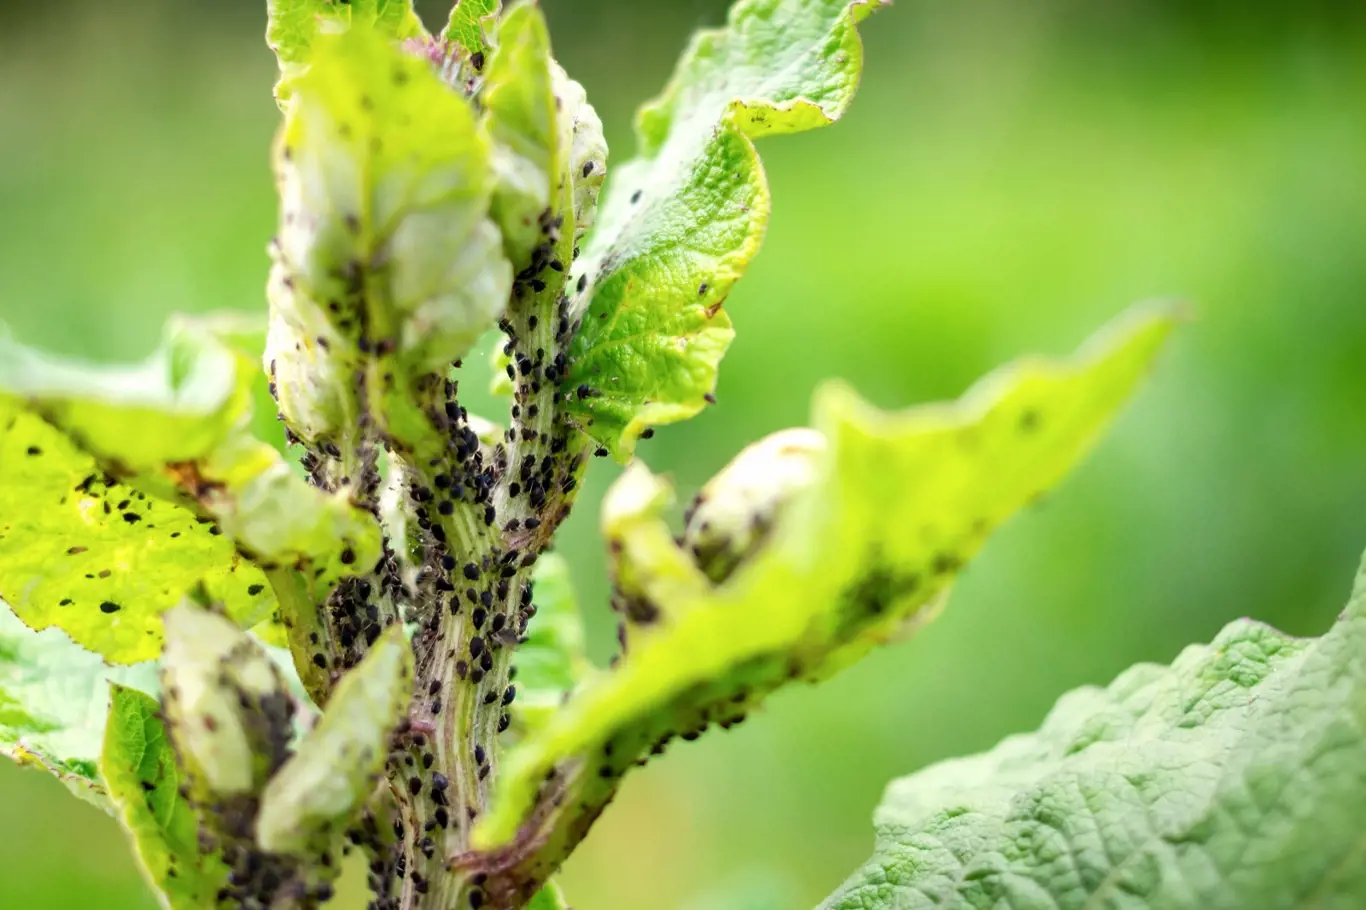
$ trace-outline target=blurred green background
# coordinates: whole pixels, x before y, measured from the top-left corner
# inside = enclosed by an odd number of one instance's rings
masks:
[[[782,910],[811,906],[869,853],[871,811],[887,779],[1035,725],[1062,690],[1107,679],[1136,660],[1166,660],[1236,616],[1251,615],[1304,635],[1324,629],[1346,595],[1366,531],[1366,18],[1349,3],[1146,3],[1135,0],[902,0],[864,25],[869,61],[861,95],[846,120],[832,129],[762,143],[776,211],[763,254],[727,303],[740,332],[723,370],[717,407],[641,446],[650,465],[673,473],[685,497],[748,440],[805,419],[810,390],[825,376],[844,376],[885,407],[954,395],[990,367],[1025,351],[1063,352],[1132,300],[1158,295],[1188,298],[1198,313],[1101,450],[1053,497],[1009,525],[970,568],[945,615],[913,641],[883,651],[824,686],[783,692],[745,726],[676,750],[632,777],[563,877],[579,909]],[[261,2],[0,3],[0,317],[22,340],[96,358],[133,358],[150,350],[169,311],[264,306],[265,247],[275,216],[266,150],[277,120]],[[112,820],[68,797],[53,780],[0,765],[0,907],[152,908]],[[618,161],[629,155],[631,110],[661,86],[690,29],[720,21],[721,3],[545,0],[561,59],[599,107]],[[592,505],[614,472],[599,463],[562,541],[587,602],[597,656],[606,657],[612,632]],[[433,24],[445,13],[439,2],[421,4]]]

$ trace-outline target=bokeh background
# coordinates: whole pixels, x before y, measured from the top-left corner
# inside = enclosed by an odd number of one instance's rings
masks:
[[[812,906],[870,852],[870,813],[888,779],[1036,725],[1060,692],[1105,681],[1136,660],[1165,660],[1243,614],[1307,635],[1324,629],[1345,598],[1366,534],[1366,4],[1113,0],[904,0],[865,23],[868,63],[863,89],[847,119],[832,129],[762,142],[776,210],[764,252],[727,303],[740,333],[723,369],[717,408],[642,445],[643,458],[674,475],[685,496],[749,439],[805,419],[810,391],[823,376],[844,376],[885,407],[956,395],[985,370],[1023,351],[1063,352],[1133,300],[1161,295],[1190,299],[1199,318],[1183,330],[1153,381],[1092,459],[1044,504],[1012,522],[969,569],[944,616],[914,640],[882,651],[824,686],[784,692],[736,732],[709,735],[635,774],[563,876],[579,909],[782,910]],[[266,149],[277,121],[262,2],[182,0],[30,3],[0,0],[0,317],[24,341],[103,360],[144,355],[170,311],[264,307],[265,246],[275,217]],[[53,780],[0,765],[0,907],[152,908],[112,820],[69,798]],[[724,4],[710,0],[544,0],[560,58],[600,109],[617,161],[629,155],[631,111],[662,85],[690,30],[720,21]],[[562,541],[586,600],[596,656],[607,656],[612,632],[592,505],[614,472],[599,462]],[[446,11],[436,2],[420,5],[437,26]]]

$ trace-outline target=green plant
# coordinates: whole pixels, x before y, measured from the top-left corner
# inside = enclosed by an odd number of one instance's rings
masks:
[[[329,902],[344,854],[364,855],[377,908],[561,906],[551,878],[613,796],[624,773],[678,739],[738,723],[780,685],[825,677],[934,616],[956,574],[997,524],[1050,488],[1085,453],[1143,375],[1174,322],[1170,307],[1139,308],[1067,361],[1026,361],[997,373],[958,403],[886,415],[836,383],[817,391],[812,426],[756,442],[710,482],[675,531],[671,486],[634,461],[604,501],[603,520],[623,653],[610,670],[585,660],[572,585],[550,547],[592,455],[631,462],[636,440],[706,407],[732,330],[722,301],[757,250],[768,216],[768,193],[752,140],[837,120],[851,100],[862,58],[856,27],[882,0],[742,0],[724,30],[698,36],[663,95],[639,114],[637,158],[615,167],[599,213],[608,155],[593,107],[555,63],[538,8],[461,0],[441,36],[428,36],[405,0],[278,0],[267,4],[284,122],[274,155],[282,205],[264,320],[238,316],[173,320],[160,353],[135,369],[68,364],[0,339],[0,591],[14,612],[0,613],[0,746],[15,759],[43,767],[124,822],[149,881],[168,906],[310,907]],[[1352,822],[1361,788],[1359,601],[1320,642],[1300,642],[1242,623],[1165,671],[1138,667],[1105,692],[1070,695],[1039,734],[897,784],[879,818],[879,853],[829,904],[849,908],[996,904],[1231,906],[1349,905],[1360,893]],[[460,405],[461,360],[487,331],[502,333],[497,367],[510,401],[505,429]],[[290,444],[281,452],[253,431],[278,412]]]

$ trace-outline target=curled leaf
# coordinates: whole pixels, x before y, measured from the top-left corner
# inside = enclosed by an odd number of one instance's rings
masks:
[[[545,19],[538,6],[524,3],[513,8],[498,24],[498,43],[487,64],[481,98],[484,110],[482,122],[492,141],[496,183],[491,214],[501,230],[504,248],[515,269],[524,268],[542,231],[538,218],[551,202],[552,178],[559,170],[557,160],[560,155],[556,125],[556,104],[552,89],[550,41]]]
[[[779,431],[747,447],[703,487],[687,514],[683,543],[705,574],[714,582],[723,581],[764,544],[776,520],[798,492],[814,484],[826,446],[824,436],[805,427]]]
[[[492,848],[511,842],[538,844],[538,858],[564,855],[611,796],[621,774],[648,751],[659,752],[676,734],[692,739],[713,722],[728,727],[789,679],[823,677],[880,643],[902,635],[932,615],[955,575],[997,525],[1057,482],[1082,457],[1135,387],[1174,323],[1171,311],[1144,308],[1113,326],[1068,361],[1026,360],[991,375],[956,404],[926,406],[895,414],[882,413],[836,383],[815,396],[813,423],[829,445],[816,480],[780,514],[767,544],[719,585],[712,585],[673,542],[659,512],[668,490],[639,466],[626,474],[605,508],[609,544],[618,554],[617,572],[649,607],[636,615],[639,634],[615,669],[582,685],[564,709],[509,755],[492,810],[475,831],[476,843]]]
[[[862,49],[856,25],[885,0],[743,0],[732,8],[725,29],[698,32],[662,95],[641,110],[637,118],[638,156],[615,170],[611,189],[579,266],[572,309],[583,320],[571,351],[573,366],[563,385],[567,391],[586,385],[597,394],[568,401],[580,426],[619,461],[629,460],[637,438],[647,427],[684,420],[698,413],[715,390],[717,369],[734,333],[722,303],[757,252],[769,218],[770,196],[753,140],[761,136],[810,130],[840,118],[852,99],[862,68]]]
[[[303,854],[326,848],[374,791],[389,753],[389,738],[407,710],[413,669],[411,649],[401,625],[395,624],[376,641],[360,664],[343,676],[318,724],[301,740],[295,753],[271,780],[263,792],[257,823],[257,839],[262,848],[275,853]]]

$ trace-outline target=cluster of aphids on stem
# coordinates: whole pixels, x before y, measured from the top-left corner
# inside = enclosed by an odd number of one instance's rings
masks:
[[[557,210],[555,202],[538,217],[539,239],[516,274],[500,326],[514,390],[510,426],[501,440],[491,439],[458,401],[458,384],[442,372],[404,376],[392,325],[375,325],[367,263],[354,258],[329,276],[328,333],[306,342],[353,365],[349,387],[340,398],[353,410],[338,430],[308,439],[287,424],[288,439],[303,447],[302,463],[313,485],[331,491],[346,490],[353,503],[382,519],[386,483],[397,492],[409,539],[386,539],[378,562],[337,583],[310,622],[311,661],[332,683],[358,663],[385,627],[401,620],[414,625],[415,689],[408,713],[393,737],[386,768],[390,796],[347,834],[371,858],[370,881],[376,910],[413,906],[438,883],[449,856],[466,851],[470,828],[486,805],[498,735],[509,727],[516,690],[509,652],[524,639],[533,614],[531,569],[568,513],[586,461],[589,441],[564,413],[566,394],[582,401],[598,394],[586,385],[563,391],[571,367],[568,351],[579,324],[565,290],[567,271],[579,254],[576,212]],[[443,40],[405,44],[477,105],[484,59]],[[426,424],[421,440],[391,433],[383,405],[397,395],[415,403]],[[471,908],[486,901],[479,872],[461,887]],[[605,163],[587,160],[572,177],[602,175]],[[270,389],[279,398],[273,360]],[[287,274],[280,279],[289,292],[295,288]]]

